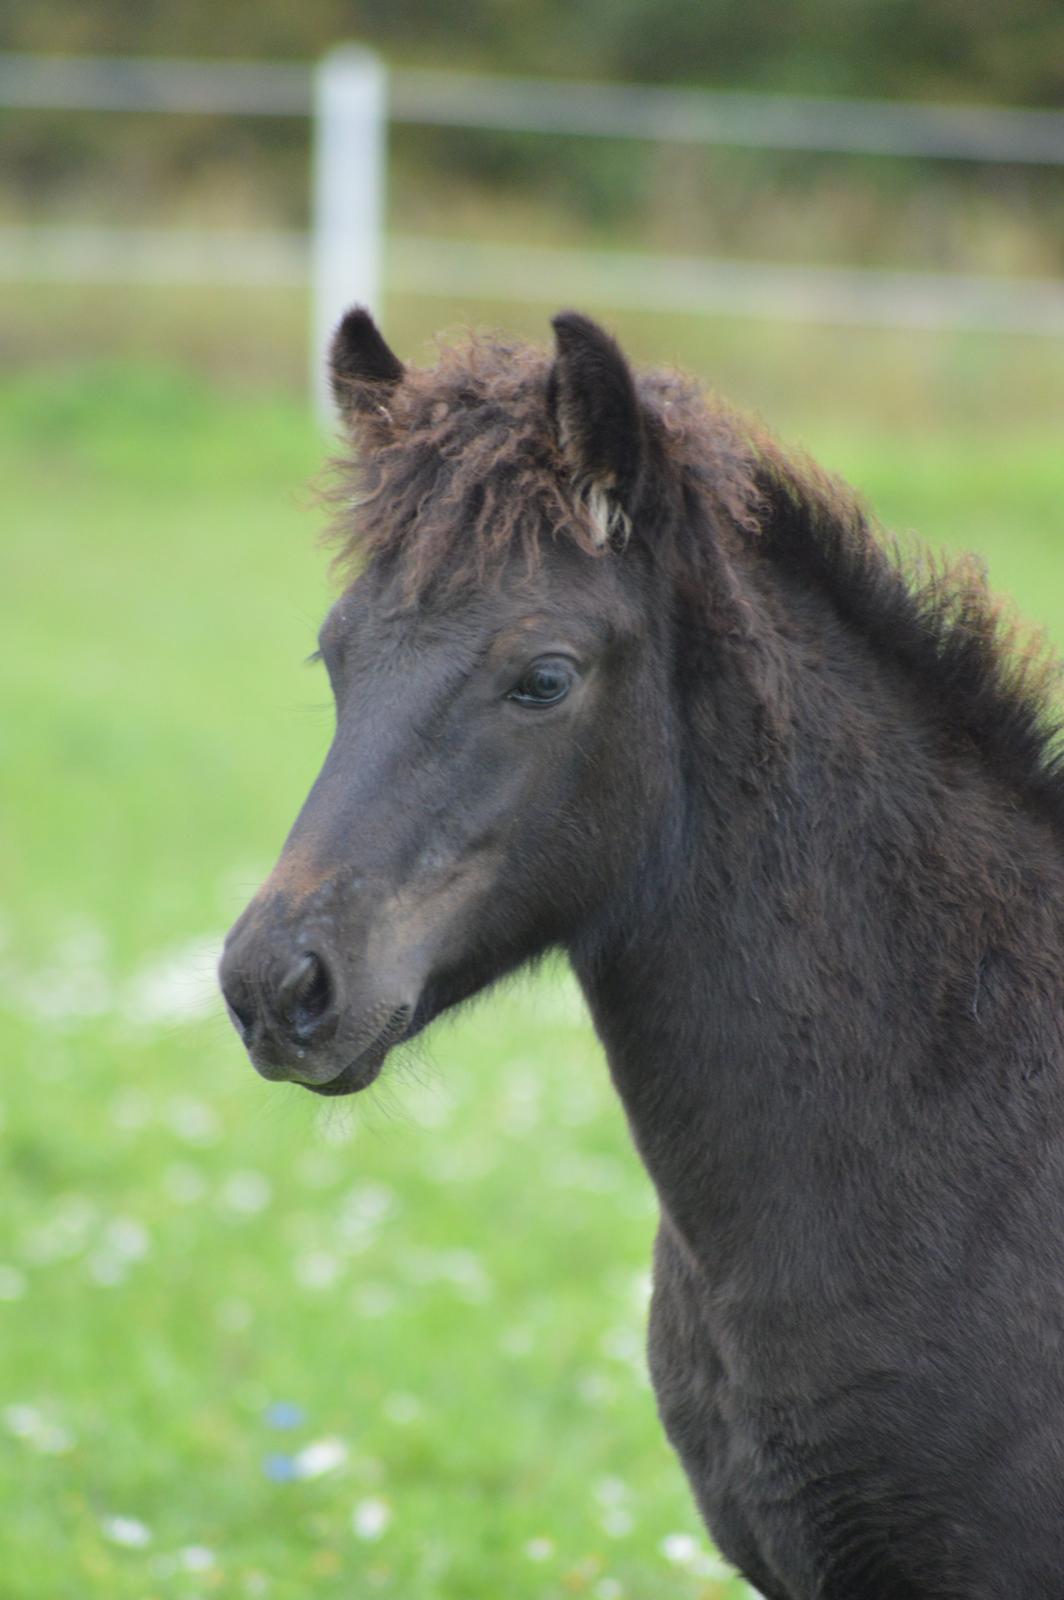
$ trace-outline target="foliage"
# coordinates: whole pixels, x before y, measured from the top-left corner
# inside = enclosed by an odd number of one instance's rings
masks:
[[[420,0],[312,0],[210,5],[204,0],[132,8],[122,0],[91,0],[79,7],[43,0],[38,5],[9,9],[0,38],[3,48],[56,53],[314,60],[337,43],[354,38],[380,51],[389,64],[741,89],[1053,107],[1064,103],[1064,13],[1054,0],[920,4],[913,0],[799,0],[784,9],[764,1],[596,0],[570,7],[553,0],[473,0],[463,7]],[[391,218],[397,228],[436,218],[441,230],[492,233],[516,202],[536,205],[530,229],[538,239],[603,235],[671,250],[1052,274],[1061,270],[1064,229],[1056,170],[646,145],[638,141],[563,138],[478,131],[400,128],[393,141]],[[305,223],[307,130],[301,118],[0,112],[5,180],[0,206],[14,216],[224,226]]]
[[[552,75],[794,90],[802,92],[958,99],[1049,106],[1064,103],[1064,17],[1053,0],[1016,0],[1006,8],[987,0],[936,0],[796,0],[784,9],[768,0],[711,0],[695,7],[686,0],[589,0],[577,7],[554,0],[472,0],[461,5],[423,0],[302,0],[240,0],[223,8],[204,0],[131,8],[122,0],[92,0],[74,9],[60,0],[39,0],[36,5],[7,13],[3,48],[53,52],[295,59],[316,57],[341,38],[359,38],[403,63]]]

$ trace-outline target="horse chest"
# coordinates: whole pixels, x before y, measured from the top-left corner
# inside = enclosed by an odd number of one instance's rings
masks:
[[[792,1600],[792,1590],[781,1587],[766,1547],[781,1536],[793,1545],[788,1515],[772,1514],[771,1506],[783,1498],[757,1425],[744,1414],[741,1394],[727,1366],[722,1339],[716,1338],[689,1263],[664,1223],[656,1243],[654,1292],[651,1307],[648,1353],[650,1372],[663,1425],[687,1475],[701,1512],[718,1546],[768,1600]]]
[[[919,1429],[912,1413],[900,1428],[882,1427],[862,1396],[849,1406],[849,1422],[796,1394],[792,1399],[733,1359],[727,1330],[716,1328],[705,1290],[666,1224],[658,1235],[649,1343],[650,1369],[661,1416],[715,1542],[766,1600],[969,1600],[1004,1600],[1016,1593],[1059,1600],[1061,1589],[1059,1553],[1051,1558],[980,1526],[964,1487],[945,1495],[941,1483],[924,1473],[919,1453],[906,1456],[904,1441]],[[1011,1584],[1027,1561],[1031,1569],[1018,1590]]]

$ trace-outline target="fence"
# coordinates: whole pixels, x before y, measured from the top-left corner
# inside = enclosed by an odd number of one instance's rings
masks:
[[[385,137],[387,121],[562,134],[965,161],[1064,165],[1064,112],[952,107],[512,79],[424,72],[387,72],[372,53],[350,47],[335,51],[315,68],[286,64],[0,56],[0,106],[79,110],[225,113],[309,117],[314,125],[312,234],[138,229],[0,229],[0,277],[311,284],[313,371],[320,375],[322,346],[343,307],[352,301],[379,302],[384,234]],[[581,299],[593,306],[718,312],[809,320],[1064,334],[1064,287],[1055,282],[947,274],[808,267],[598,251],[578,251],[402,236],[387,240],[390,286],[406,291],[528,301]]]

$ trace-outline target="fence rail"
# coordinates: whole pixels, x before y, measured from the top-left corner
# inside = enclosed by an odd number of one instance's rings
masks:
[[[393,233],[384,240],[388,285],[395,293],[494,302],[557,305],[568,300],[611,308],[694,314],[726,314],[788,321],[1064,336],[1064,287],[1054,280],[749,262],[630,252],[529,246]],[[303,289],[312,281],[312,236],[298,231],[45,227],[0,229],[0,280],[250,286]]]
[[[29,109],[270,115],[307,117],[313,110],[313,70],[304,64],[288,63],[228,62],[171,59],[41,56],[22,54],[0,54],[0,105]]]
[[[983,106],[942,105],[535,79],[398,69],[390,74],[389,120],[395,122],[543,133],[1020,164],[1064,164],[1064,112]],[[302,64],[0,55],[0,104],[28,109],[140,111],[309,117],[314,111],[314,69]]]
[[[636,86],[408,72],[395,74],[392,105],[394,120],[507,130],[836,153],[871,154],[991,162],[1064,164],[1064,113],[1007,108],[950,106]]]
[[[410,294],[641,309],[878,325],[1064,335],[1064,285],[1044,280],[777,264],[384,235],[384,147],[387,122],[776,149],[1038,165],[1064,164],[1064,112],[911,104],[404,71],[387,74],[378,57],[353,47],[336,50],[316,65],[0,55],[0,108],[310,117],[314,130],[312,234],[122,228],[0,228],[0,279],[311,286],[311,363],[319,409],[328,408],[321,355],[331,327],[350,300],[376,305],[386,252],[389,288]]]

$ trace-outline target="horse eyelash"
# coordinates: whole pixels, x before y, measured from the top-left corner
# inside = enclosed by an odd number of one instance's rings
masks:
[[[304,665],[311,666],[320,663],[323,659],[322,653],[320,649],[316,649],[304,659]]]

